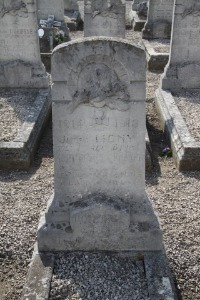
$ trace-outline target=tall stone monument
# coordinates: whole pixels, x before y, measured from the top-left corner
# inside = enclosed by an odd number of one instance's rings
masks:
[[[61,45],[55,48],[52,55],[53,103],[53,130],[55,169],[55,177],[54,194],[49,201],[47,209],[40,221],[38,232],[38,241],[39,251],[60,250],[107,250],[116,251],[120,250],[151,251],[162,250],[162,235],[159,224],[145,190],[145,95],[146,59],[144,50],[124,40],[115,38],[91,37]]]
[[[126,9],[125,4],[125,0],[84,0],[84,37],[95,36],[120,37],[125,38],[125,11]]]
[[[174,0],[150,0],[149,3],[148,14],[147,21],[143,30],[143,38],[149,39],[166,38],[170,38],[171,34],[171,30],[172,20],[173,14]]]
[[[166,67],[165,72],[162,79],[162,88],[165,90],[170,90],[174,92],[180,91],[182,89],[189,89],[193,90],[196,89],[200,89],[200,44],[200,2],[197,0],[176,0],[174,13],[170,57],[168,65]]]
[[[0,87],[16,87],[44,88],[48,87],[48,78],[44,67],[41,61],[39,47],[39,40],[37,31],[36,0],[0,0]]]

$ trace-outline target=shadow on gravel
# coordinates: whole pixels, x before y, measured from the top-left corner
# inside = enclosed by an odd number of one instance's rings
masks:
[[[31,166],[29,170],[26,171],[22,170],[0,170],[0,181],[5,182],[12,182],[18,180],[28,181],[36,172],[39,169],[42,162],[43,158],[53,158],[53,149],[52,128],[52,119],[50,118],[46,127],[43,133],[39,142],[39,146],[37,150],[33,161]]]
[[[147,119],[146,123],[147,129],[149,136],[151,147],[152,152],[151,155],[153,168],[152,169],[152,173],[150,174],[146,174],[146,177],[147,181],[153,185],[157,185],[158,183],[158,179],[161,175],[161,171],[159,161],[159,156],[162,149],[165,145],[166,143],[163,132],[157,128],[152,125]]]

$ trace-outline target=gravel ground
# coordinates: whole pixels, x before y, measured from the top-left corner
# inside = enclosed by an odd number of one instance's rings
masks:
[[[200,202],[200,172],[193,172],[179,173],[176,168],[172,159],[164,159],[159,157],[159,153],[166,142],[160,129],[154,103],[154,93],[158,85],[160,74],[148,72],[147,111],[148,128],[153,152],[153,162],[154,166],[152,176],[148,175],[146,179],[147,190],[156,211],[160,219],[164,235],[164,239],[167,253],[171,268],[176,278],[178,286],[182,295],[182,300],[200,300]],[[32,253],[33,247],[36,237],[37,226],[41,211],[45,209],[48,200],[53,191],[53,163],[51,126],[50,123],[43,136],[40,147],[34,161],[33,165],[28,172],[22,171],[0,171],[0,288],[0,300],[19,300]]]
[[[114,257],[112,255],[96,253],[72,253],[70,254],[61,254],[57,255],[51,289],[50,300],[82,300],[80,299],[89,300],[103,300],[101,299],[110,300],[149,300],[148,295],[147,283],[145,278],[144,269],[139,268],[132,258]]]
[[[174,97],[176,103],[180,111],[182,116],[186,123],[191,134],[196,140],[198,142],[200,142],[200,93],[198,92],[185,92]]]
[[[169,53],[170,51],[170,40],[166,39],[154,39],[152,40],[148,40],[149,42],[156,52],[161,53]]]
[[[23,90],[19,93],[20,92],[16,89],[9,90],[0,88],[0,117],[1,115],[0,122],[0,141],[8,142],[14,140],[18,132],[18,130],[24,122],[27,115],[31,109],[34,102],[38,93],[37,91],[33,90]]]

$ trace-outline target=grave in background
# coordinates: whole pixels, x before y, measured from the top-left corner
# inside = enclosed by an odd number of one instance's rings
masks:
[[[30,165],[34,155],[41,132],[49,115],[51,102],[49,95],[49,79],[44,66],[41,61],[39,46],[39,40],[37,28],[36,6],[36,2],[27,0],[21,1],[18,0],[14,1],[1,1],[0,5],[0,82],[1,93],[3,88],[7,88],[7,95],[12,91],[11,95],[8,100],[11,104],[15,97],[23,97],[24,93],[30,94],[30,98],[36,91],[35,101],[33,101],[28,110],[25,119],[14,140],[8,141],[0,140],[0,168],[8,168],[27,169]]]
[[[143,38],[148,39],[160,39],[158,38],[166,39],[164,38],[169,39],[171,35],[171,29],[173,13],[174,0],[150,0],[149,5],[147,21],[143,30]]]
[[[78,11],[79,9],[78,5],[77,0],[64,0],[64,9],[67,10],[71,10]]]
[[[200,91],[200,66],[199,68],[200,54],[199,50],[200,38],[199,34],[200,26],[200,3],[196,0],[176,0],[173,22],[170,58],[169,62],[161,79],[161,86],[156,92],[156,102],[160,115],[163,128],[165,131],[171,142],[173,150],[173,155],[179,170],[191,170],[200,169],[200,142],[195,140],[191,135],[186,125],[176,104],[174,96],[183,91],[191,92]]]
[[[40,27],[44,30],[44,35],[40,39],[40,48],[41,56],[47,70],[50,72],[51,68],[51,53],[54,47],[55,47],[60,43],[69,41],[69,29],[65,23],[64,12],[64,4],[63,0],[38,0],[37,5],[37,11],[38,23]]]
[[[125,11],[126,7],[125,4],[125,0],[106,0],[108,1],[95,0],[87,1],[89,0],[84,0],[84,37],[95,36],[120,37],[125,38]]]
[[[37,9],[38,21],[40,21],[42,19],[47,19],[49,15],[54,15],[55,19],[55,21],[64,22],[64,1],[62,0],[37,0]]]
[[[64,0],[65,17],[65,21],[67,24],[70,30],[71,31],[75,31],[79,29],[82,29],[83,26],[83,22],[81,18],[81,15],[79,11],[79,4],[77,0]]]
[[[140,31],[143,29],[147,19],[148,7],[149,4],[147,3],[150,1],[146,0],[134,0],[132,4],[132,9],[131,13],[132,15],[132,19],[133,27],[135,31]]]
[[[53,96],[53,127],[55,170],[55,189],[54,196],[50,199],[47,210],[40,221],[38,232],[38,243],[39,251],[94,250],[124,251],[128,250],[137,251],[162,251],[162,233],[150,202],[145,192],[145,87],[146,67],[144,51],[140,48],[121,40],[109,38],[89,38],[58,46],[54,51],[52,60]]]
[[[39,49],[39,41],[37,31],[36,2],[27,0],[21,1],[17,0],[9,3],[10,2],[1,1],[0,6],[0,37],[1,41],[0,46],[0,87],[17,88],[48,88],[48,78],[44,66],[41,61]]]
[[[148,67],[149,70],[163,70],[167,63],[169,59],[169,47],[171,32],[171,27],[173,14],[174,0],[165,0],[167,1],[159,0],[151,0],[149,3],[149,8],[147,21],[143,30],[143,42],[146,52]]]

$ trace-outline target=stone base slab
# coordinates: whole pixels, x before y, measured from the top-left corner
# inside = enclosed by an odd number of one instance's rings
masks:
[[[38,64],[30,63],[19,60],[16,60],[12,61],[0,62],[0,87],[7,88],[30,88],[41,89],[48,88],[49,84],[49,79],[43,64],[40,61]]]
[[[162,126],[162,128],[165,133],[171,144],[174,159],[178,169],[181,171],[200,170],[200,143],[195,141],[195,140],[191,135],[184,120],[183,119],[180,112],[170,91],[165,91],[160,88],[156,91],[155,98],[156,106],[160,117],[160,121]]]
[[[131,257],[135,260],[138,266],[143,264],[144,268],[145,276],[146,276],[149,299],[154,300],[162,299],[163,300],[177,300],[176,294],[174,288],[174,284],[171,278],[165,252],[163,251],[150,252],[146,252],[142,254],[137,252],[114,252],[113,254],[116,259],[116,256]],[[45,300],[49,299],[50,288],[55,260],[53,252],[45,253],[41,253],[37,252],[37,245],[36,245],[31,264],[30,265],[27,277],[26,283],[25,283],[22,295],[21,300],[39,300],[37,299]]]
[[[137,12],[132,10],[130,13],[131,14],[132,22],[132,26],[135,32],[136,31],[142,31],[142,29],[143,29],[146,22],[146,20],[144,19],[140,19],[137,13]]]
[[[46,212],[42,216],[39,223],[37,237],[39,251],[93,251],[97,250],[102,251],[157,251],[161,250],[163,246],[162,241],[162,232],[157,218],[153,210],[152,205],[148,197],[140,199],[132,199],[132,208],[129,203],[116,196],[110,197],[104,194],[96,193],[97,194],[85,196],[85,198],[72,203],[65,207],[58,207],[56,203],[59,202],[54,194],[49,201]]]
[[[28,271],[27,278],[26,282],[24,286],[22,296],[21,295],[21,300],[47,300],[49,299],[49,295],[52,276],[54,265],[54,257],[53,253],[47,253],[43,254],[35,252],[34,252],[30,266]]]
[[[159,70],[164,71],[164,69],[167,63],[168,63],[169,57],[169,53],[159,53],[155,51],[148,40],[143,39],[143,44],[145,48],[147,60],[148,66],[148,70]]]
[[[33,159],[34,154],[36,150],[38,143],[40,137],[43,129],[50,115],[51,107],[51,102],[50,89],[41,89],[33,104],[32,108],[26,118],[26,119],[14,140],[10,142],[0,142],[0,168],[5,169],[28,169]]]

